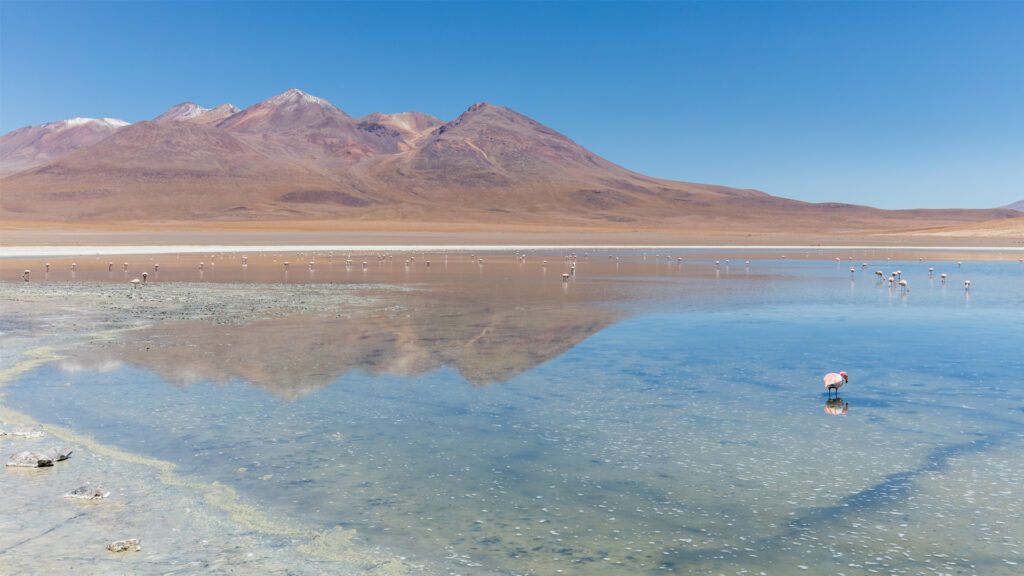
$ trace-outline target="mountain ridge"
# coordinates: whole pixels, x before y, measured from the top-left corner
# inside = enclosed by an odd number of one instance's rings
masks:
[[[47,150],[16,149],[14,133],[3,136],[7,152],[0,160],[32,156],[36,163],[1,178],[0,218],[81,221],[123,218],[193,220],[283,220],[307,218],[443,221],[541,222],[571,225],[688,226],[746,229],[787,227],[793,219],[808,227],[847,229],[945,226],[1020,215],[1011,209],[890,211],[838,203],[814,204],[773,196],[757,191],[659,179],[633,172],[596,155],[559,132],[509,108],[480,101],[449,122],[416,111],[353,117],[326,100],[293,88],[241,110],[227,103],[209,110],[189,101],[176,105],[149,121],[110,127],[85,144]]]

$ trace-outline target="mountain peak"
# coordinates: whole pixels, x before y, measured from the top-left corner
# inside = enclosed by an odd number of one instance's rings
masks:
[[[555,136],[564,137],[553,130],[509,108],[495,105],[485,102],[481,102],[471,105],[458,117],[452,121],[447,123],[439,128],[438,134],[444,134],[460,128],[464,130],[470,127],[482,128],[484,126],[495,127],[499,126],[516,131],[535,131]]]
[[[242,111],[236,106],[231,103],[226,103],[211,109],[211,112],[215,112],[220,111],[228,112],[232,114]]]
[[[495,107],[487,102],[479,102],[470,106],[466,111],[467,112],[471,113],[483,111]]]
[[[326,100],[309,94],[295,88],[289,90],[256,104],[225,119],[218,126],[230,131],[243,132],[262,132],[295,129],[325,122],[333,122],[352,123],[351,117]]]
[[[200,106],[190,101],[181,103],[172,107],[152,120],[158,123],[187,121],[206,113],[209,109]]]
[[[335,107],[327,101],[318,97],[306,93],[296,88],[291,88],[286,91],[265,101],[268,105],[281,106],[309,104],[332,107]]]

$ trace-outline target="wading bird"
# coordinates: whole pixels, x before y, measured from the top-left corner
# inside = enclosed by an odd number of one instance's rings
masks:
[[[824,376],[824,384],[830,395],[832,390],[835,390],[838,398],[838,389],[849,381],[848,376],[846,372],[842,372],[838,373],[829,373]]]

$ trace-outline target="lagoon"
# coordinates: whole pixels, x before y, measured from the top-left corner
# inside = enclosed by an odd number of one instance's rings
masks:
[[[184,573],[577,574],[1018,574],[1024,555],[1024,391],[1018,379],[1024,368],[1024,265],[1012,258],[927,251],[831,250],[633,250],[577,252],[574,273],[568,251],[361,254],[261,252],[204,255],[201,272],[195,255],[133,255],[128,275],[95,258],[51,261],[51,272],[21,283],[10,271],[31,266],[20,260],[5,260],[0,326],[5,344],[0,426],[40,426],[52,439],[0,439],[6,454],[57,438],[76,448],[71,460],[48,471],[5,471],[5,492],[21,495],[1,505],[0,564],[9,574],[39,574],[37,556],[47,550],[61,571]],[[113,494],[86,507],[59,497],[83,479],[102,480]],[[825,372],[848,371],[838,411],[821,384]],[[144,550],[126,558],[105,552],[105,541],[141,537]],[[130,288],[125,279],[151,266],[162,260],[146,287]],[[877,279],[900,269],[910,291]]]

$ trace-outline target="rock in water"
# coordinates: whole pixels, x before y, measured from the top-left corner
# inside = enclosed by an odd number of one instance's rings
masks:
[[[141,547],[138,539],[127,539],[129,540],[116,541],[107,545],[107,549],[112,552],[140,551]]]
[[[72,449],[65,447],[60,448],[51,448],[50,450],[43,452],[25,451],[12,455],[7,462],[5,466],[12,467],[45,467],[52,466],[56,462],[66,460],[72,452]]]
[[[51,459],[54,462],[62,461],[68,459],[71,453],[72,453],[72,449],[67,447],[61,447],[57,448],[52,448],[48,451],[46,453]]]
[[[45,454],[28,451],[25,451],[12,455],[5,465],[9,467],[42,467],[53,466],[53,461],[51,457]]]
[[[95,484],[86,484],[73,490],[65,495],[66,498],[86,499],[89,500],[102,499],[109,496],[110,492],[101,485]]]

